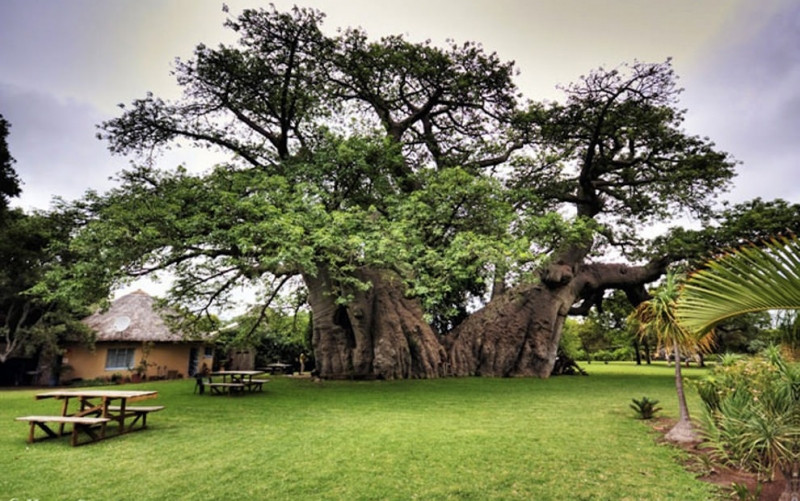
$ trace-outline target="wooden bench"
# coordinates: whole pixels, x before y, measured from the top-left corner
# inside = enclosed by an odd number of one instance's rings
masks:
[[[95,417],[55,416],[25,416],[16,418],[17,421],[25,421],[30,423],[30,430],[28,439],[28,443],[34,443],[34,434],[36,426],[45,431],[50,438],[58,438],[60,435],[49,428],[46,423],[72,424],[71,446],[83,445],[78,442],[79,432],[83,432],[89,436],[90,440],[83,443],[90,443],[105,438],[105,433],[106,423],[111,420],[108,418]],[[100,427],[100,433],[98,434],[92,429],[96,427]]]
[[[210,389],[212,393],[222,394],[226,392],[230,394],[238,393],[242,393],[246,385],[242,383],[205,383]]]
[[[269,379],[254,379],[245,383],[250,391],[263,391],[263,384],[269,382]]]
[[[165,406],[125,406],[125,417],[131,416],[135,416],[134,420],[130,423],[126,431],[131,431],[136,423],[140,418],[142,422],[140,429],[146,428],[147,415],[151,412],[155,412],[163,410]],[[108,411],[119,412],[122,410],[121,406],[113,405],[108,406]]]

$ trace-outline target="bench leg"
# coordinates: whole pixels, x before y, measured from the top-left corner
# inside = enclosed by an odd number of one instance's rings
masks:
[[[106,423],[99,424],[99,433],[94,432],[95,425],[88,425],[76,423],[73,428],[73,431],[71,439],[71,445],[73,446],[82,445],[98,441],[104,439],[106,434]],[[85,433],[89,438],[89,440],[83,443],[78,442],[79,431]]]
[[[62,406],[62,416],[67,416],[68,414],[69,402],[69,398],[65,399],[64,400]],[[64,434],[64,430],[65,424],[60,422],[59,427],[59,436],[63,436]]]
[[[35,428],[37,426],[44,430],[50,438],[57,438],[61,435],[55,433],[52,429],[51,429],[43,422],[31,421],[29,434],[28,443],[33,443],[34,441]]]
[[[134,426],[140,419],[141,417],[142,423],[141,428],[145,428],[146,426],[146,421],[148,412],[136,412],[135,417],[128,427],[128,431],[132,431],[134,427]]]

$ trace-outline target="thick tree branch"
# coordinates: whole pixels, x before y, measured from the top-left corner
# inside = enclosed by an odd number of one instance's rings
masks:
[[[623,290],[633,306],[649,298],[645,288],[646,284],[653,282],[665,273],[668,265],[672,261],[668,258],[662,257],[651,261],[642,266],[632,266],[624,264],[593,263],[581,265],[576,275],[573,285],[578,292],[578,297],[584,299],[581,304],[572,308],[571,313],[582,314],[598,302],[598,292],[602,300],[602,293],[607,289],[616,289]]]

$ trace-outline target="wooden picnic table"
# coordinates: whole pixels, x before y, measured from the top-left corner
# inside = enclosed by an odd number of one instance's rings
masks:
[[[222,382],[214,382],[211,380],[207,384],[213,393],[226,393],[231,394],[240,393],[246,390],[253,392],[257,390],[262,392],[264,383],[268,381],[263,379],[253,379],[254,376],[264,375],[264,371],[256,370],[227,370],[225,371],[210,372],[209,377],[222,377]]]
[[[128,391],[120,390],[96,390],[58,390],[40,393],[35,396],[36,400],[51,399],[62,400],[61,414],[50,416],[25,416],[16,419],[29,422],[31,426],[29,437],[29,442],[33,441],[34,426],[40,426],[50,437],[63,436],[65,424],[73,424],[73,432],[72,444],[77,445],[78,431],[84,431],[93,441],[105,438],[107,422],[118,422],[118,435],[134,430],[134,425],[141,419],[141,429],[146,427],[147,413],[163,410],[164,406],[128,406],[129,403],[156,398],[158,394],[157,391],[147,390]],[[59,423],[58,434],[47,427],[46,422]],[[74,400],[78,402],[78,408],[71,411],[69,403]],[[126,429],[125,420],[129,417],[135,418]],[[93,427],[100,427],[99,435],[92,431]]]
[[[291,373],[292,365],[279,362],[275,362],[277,363],[272,363],[267,365],[263,369],[271,374],[275,374],[279,372],[286,374]]]

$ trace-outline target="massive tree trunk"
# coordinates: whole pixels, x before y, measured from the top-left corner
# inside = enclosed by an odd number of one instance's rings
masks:
[[[540,283],[517,286],[489,302],[486,307],[476,312],[446,337],[451,374],[458,376],[476,375],[485,376],[526,376],[549,377],[554,364],[564,320],[576,297],[569,285],[552,288]]]
[[[410,378],[432,378],[444,375],[446,353],[430,326],[424,321],[422,309],[418,302],[405,297],[402,283],[393,273],[381,270],[359,270],[356,274],[357,279],[373,284],[368,290],[356,292],[352,301],[345,305],[337,304],[330,276],[323,267],[315,276],[303,275],[309,291],[309,302],[312,310],[314,326],[312,340],[317,369],[322,378],[380,378],[387,379]]]
[[[554,366],[564,321],[568,314],[582,312],[601,298],[604,290],[611,288],[623,289],[634,304],[646,299],[643,285],[655,279],[663,272],[665,262],[654,262],[647,265],[634,267],[618,264],[566,264],[562,260],[544,270],[538,283],[520,285],[491,300],[484,308],[476,312],[449,334],[445,340],[450,363],[450,373],[459,376],[474,375],[507,377],[524,376],[549,377]],[[579,299],[585,300],[580,306],[574,306]]]

